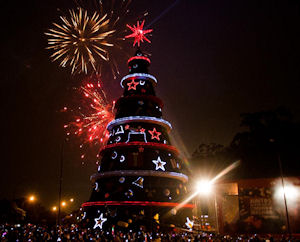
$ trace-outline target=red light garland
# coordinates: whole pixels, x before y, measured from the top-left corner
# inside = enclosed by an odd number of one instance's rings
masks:
[[[127,124],[131,122],[140,122],[153,123],[161,125],[165,127],[169,132],[172,127],[170,123],[164,119],[147,116],[128,116],[126,117],[118,118],[112,121],[107,125],[107,129],[110,131],[113,127],[122,124]]]
[[[128,61],[128,65],[131,61],[136,60],[146,60],[150,65],[151,62],[149,58],[142,56],[133,56],[135,57],[131,57]]]
[[[170,207],[176,207],[178,206],[186,208],[193,208],[196,206],[192,204],[185,204],[168,202],[162,202],[138,201],[98,201],[96,202],[86,202],[82,204],[82,207],[99,206],[126,206],[130,205],[137,206],[151,206]]]

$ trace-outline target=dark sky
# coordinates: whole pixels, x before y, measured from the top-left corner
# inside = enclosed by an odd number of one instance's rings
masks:
[[[150,72],[158,78],[157,95],[165,102],[164,117],[172,123],[177,138],[190,154],[201,143],[215,142],[226,145],[240,129],[240,113],[260,111],[285,106],[299,118],[299,62],[300,24],[299,1],[237,1],[181,0],[174,7],[151,26],[154,30],[151,40],[152,44],[146,48],[152,54]],[[2,118],[1,197],[15,198],[32,192],[38,194],[40,200],[48,207],[57,201],[58,181],[58,171],[63,135],[63,118],[59,110],[72,101],[68,91],[73,85],[78,85],[79,79],[70,75],[68,70],[59,68],[57,63],[51,63],[46,47],[47,40],[43,33],[59,18],[57,8],[64,10],[76,6],[72,0],[34,0],[30,1],[4,1],[1,13],[1,107]],[[68,142],[64,150],[64,172],[63,197],[75,197],[78,205],[89,198],[90,191],[89,177],[95,170],[94,161],[82,166],[77,148]],[[144,9],[150,13],[146,21],[150,22],[172,4],[175,0],[135,0],[131,6],[132,11],[138,13]],[[111,96],[120,96],[122,91],[119,85],[120,76],[117,80],[107,80]],[[126,60],[119,64],[126,71]]]

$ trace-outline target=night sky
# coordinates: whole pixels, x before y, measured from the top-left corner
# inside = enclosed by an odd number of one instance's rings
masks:
[[[172,123],[179,148],[191,154],[199,144],[212,142],[228,145],[236,133],[240,130],[240,113],[255,112],[285,106],[299,119],[299,64],[300,22],[299,1],[224,1],[180,0],[150,27],[154,29],[151,39],[152,44],[144,47],[152,54],[150,72],[158,79],[157,94],[164,102],[164,118]],[[59,67],[49,59],[50,51],[46,50],[47,39],[44,33],[59,16],[58,8],[65,10],[75,7],[74,1],[61,0],[49,1],[31,0],[33,1],[6,1],[2,3],[1,20],[1,118],[2,124],[1,189],[1,198],[16,198],[32,193],[37,194],[41,202],[46,206],[54,205],[57,200],[59,165],[64,134],[63,126],[65,118],[60,111],[62,107],[71,102],[70,89],[80,83],[80,78],[70,75],[70,71]],[[77,205],[88,200],[91,188],[89,177],[96,169],[93,161],[88,161],[82,166],[78,149],[70,141],[64,147],[64,169],[63,198],[75,197]],[[153,1],[145,0],[134,0],[129,9],[137,14],[148,9],[149,15],[146,20],[148,24],[174,3],[174,0]],[[126,60],[118,64],[123,71],[117,80],[103,80],[109,88],[109,95],[116,98],[123,93],[118,81],[126,74]]]

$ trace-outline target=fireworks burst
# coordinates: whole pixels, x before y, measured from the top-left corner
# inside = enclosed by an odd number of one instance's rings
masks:
[[[64,127],[68,136],[74,135],[80,139],[81,158],[84,159],[85,157],[85,146],[89,147],[91,146],[98,147],[95,152],[89,151],[89,153],[96,153],[98,157],[98,152],[101,147],[106,144],[106,142],[109,136],[108,131],[105,129],[108,123],[113,120],[114,116],[114,100],[111,105],[107,99],[106,95],[101,85],[101,81],[97,81],[97,83],[90,82],[83,86],[77,89],[82,97],[80,106],[70,110],[73,114],[73,120],[68,124],[64,125]],[[69,108],[64,108],[65,112]]]
[[[71,73],[86,73],[87,75],[89,68],[97,72],[97,61],[101,60],[106,62],[109,61],[109,52],[108,48],[114,45],[108,41],[108,37],[116,31],[110,28],[110,20],[107,14],[103,15],[102,17],[96,12],[90,17],[87,12],[80,7],[78,11],[70,10],[70,17],[62,16],[60,18],[62,22],[61,24],[53,23],[56,28],[52,28],[45,34],[49,36],[47,49],[55,50],[51,57],[53,61],[59,60],[62,67],[70,66],[72,70]]]
[[[87,1],[75,0],[77,6],[77,10],[70,10],[68,14],[61,14],[59,23],[53,23],[53,28],[51,28],[45,33],[48,37],[48,44],[47,48],[53,51],[51,57],[52,61],[59,61],[61,67],[71,67],[71,74],[77,74],[84,73],[90,75],[94,73],[102,75],[111,73],[114,79],[120,74],[118,63],[121,60],[129,58],[132,50],[124,37],[128,32],[126,24],[135,22],[140,19],[144,19],[149,13],[145,11],[137,15],[135,11],[132,15],[129,7],[131,4],[131,0],[97,1]],[[93,16],[88,14],[93,12]]]
[[[143,19],[148,15],[148,11],[143,11],[139,13],[133,12],[130,11],[131,4],[132,0],[120,0],[106,1],[100,0],[90,1],[76,0],[78,6],[84,9],[93,10],[97,11],[100,16],[107,15],[110,20],[108,24],[110,26],[107,28],[115,30],[115,31],[112,35],[108,36],[109,42],[114,44],[109,50],[108,54],[109,60],[106,62],[102,62],[98,69],[99,74],[103,75],[110,72],[115,80],[120,73],[119,63],[125,62],[132,54],[132,49],[130,45],[130,40],[126,39],[125,36],[128,35],[129,30],[126,25],[129,23],[136,23],[138,20]]]

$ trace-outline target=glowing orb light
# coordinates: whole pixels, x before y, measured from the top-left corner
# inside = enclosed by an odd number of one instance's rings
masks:
[[[197,193],[203,195],[207,195],[211,194],[211,193],[213,189],[212,182],[208,180],[201,180],[197,182],[196,187]]]

